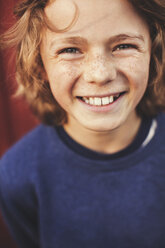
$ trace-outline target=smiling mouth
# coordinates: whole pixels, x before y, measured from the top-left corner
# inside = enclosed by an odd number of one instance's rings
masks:
[[[113,103],[117,100],[123,95],[127,92],[123,92],[121,93],[120,93],[104,97],[76,97],[79,99],[89,105],[94,106],[105,106]]]

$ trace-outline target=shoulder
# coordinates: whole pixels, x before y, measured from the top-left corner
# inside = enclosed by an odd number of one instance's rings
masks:
[[[163,112],[153,119],[151,129],[150,127],[150,131],[148,135],[149,136],[151,136],[151,142],[150,142],[148,147],[152,150],[148,149],[150,156],[150,157],[154,158],[155,157],[157,162],[163,161],[162,162],[161,164],[164,165],[165,159],[165,115]]]
[[[37,152],[41,151],[41,149],[50,137],[52,137],[49,133],[54,131],[51,129],[53,128],[42,125],[40,125],[27,134],[12,147],[8,150],[6,154],[2,157],[2,161],[10,158],[14,159],[18,158],[19,160],[24,159],[26,155],[33,154],[34,156]]]
[[[165,123],[165,113],[162,113],[158,115],[156,119],[157,119],[157,120],[160,125]],[[164,124],[163,127],[165,127]]]
[[[155,118],[157,130],[157,133],[163,141],[165,144],[165,113],[162,113],[160,114]]]
[[[25,178],[30,175],[31,177],[34,173],[38,166],[49,161],[50,157],[50,154],[55,153],[56,149],[59,145],[60,141],[54,127],[44,126],[46,125],[40,125],[26,135],[18,142],[11,148],[7,151],[5,155],[1,158],[0,163],[0,180],[5,177],[6,179],[11,180],[11,178],[17,178],[18,180],[22,178],[22,176]]]
[[[10,156],[10,155],[14,156],[18,154],[16,153],[19,153],[20,158],[25,156],[27,153],[34,154],[41,151],[42,148],[52,145],[52,143],[55,139],[56,142],[58,142],[58,136],[57,136],[55,128],[53,127],[48,126],[44,125],[40,125],[38,126],[27,134],[21,139],[12,147],[9,149],[5,155]]]

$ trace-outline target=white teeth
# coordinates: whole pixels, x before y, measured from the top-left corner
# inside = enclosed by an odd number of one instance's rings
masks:
[[[109,102],[112,103],[114,101],[114,97],[112,96],[109,97]]]
[[[94,98],[94,105],[99,106],[101,106],[102,99],[100,98]]]
[[[89,97],[91,98],[89,98],[89,103],[90,105],[94,105],[94,98]]]
[[[83,98],[86,103],[89,104],[89,99],[87,98]]]
[[[109,98],[110,97],[105,97],[103,98],[102,99],[102,105],[106,105],[110,103]]]
[[[84,97],[82,98],[84,102],[90,105],[97,106],[102,106],[107,105],[114,102],[114,100],[120,96],[120,94],[116,94],[118,95],[112,96],[112,95],[108,97],[102,97],[104,98],[98,97],[91,97],[87,98],[89,97]]]

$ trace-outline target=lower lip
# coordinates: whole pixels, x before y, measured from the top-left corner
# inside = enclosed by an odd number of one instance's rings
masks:
[[[84,105],[85,107],[91,111],[96,112],[106,112],[114,110],[119,105],[121,100],[122,100],[126,93],[122,95],[116,100],[114,102],[107,105],[98,106],[90,105],[79,99],[78,99],[80,103]]]

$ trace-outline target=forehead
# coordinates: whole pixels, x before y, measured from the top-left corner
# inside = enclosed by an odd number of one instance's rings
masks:
[[[78,13],[78,17],[74,25],[66,31],[64,35],[68,34],[81,33],[85,34],[86,31],[89,36],[89,31],[95,31],[99,28],[103,33],[99,32],[99,35],[103,36],[110,32],[113,36],[121,30],[118,29],[122,29],[122,32],[127,32],[131,31],[144,33],[148,32],[148,26],[142,18],[136,11],[130,3],[126,0],[56,0],[51,2],[45,9],[45,13],[49,21],[52,25],[58,29],[63,29],[67,27],[71,23],[74,18],[77,6]]]

